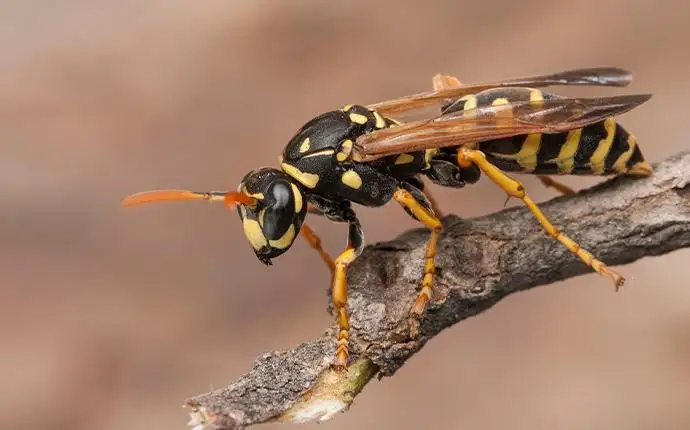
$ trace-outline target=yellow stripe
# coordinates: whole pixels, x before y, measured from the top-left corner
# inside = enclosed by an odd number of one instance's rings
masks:
[[[429,149],[425,150],[425,155],[424,153],[425,161],[425,168],[430,168],[430,163],[432,158],[439,154],[440,150],[437,148],[431,148],[433,149]]]
[[[412,155],[405,153],[401,153],[396,159],[394,163],[396,165],[412,163],[415,159]]]
[[[603,174],[605,170],[605,159],[612,146],[615,135],[616,127],[616,122],[611,118],[604,120],[604,127],[607,134],[605,138],[601,139],[596,149],[590,158],[590,167],[595,174]]]
[[[463,111],[474,109],[477,107],[478,101],[476,96],[472,95],[467,95],[459,99],[465,101],[464,105],[463,106]],[[476,142],[469,142],[463,146],[466,146],[464,147],[472,148],[476,147]]]
[[[362,125],[367,123],[368,119],[365,115],[354,113],[350,113],[349,115],[349,119],[353,122]]]
[[[303,156],[302,159],[305,159],[313,157],[331,155],[335,153],[335,149],[325,149],[320,151],[319,151]]]
[[[491,153],[492,156],[503,159],[514,160],[527,171],[531,171],[535,169],[538,163],[538,159],[537,157],[541,144],[541,139],[542,135],[538,133],[534,134],[529,134],[520,149],[520,151],[514,154],[507,154]]]
[[[534,170],[538,163],[537,155],[541,145],[541,139],[542,135],[539,133],[534,134],[529,134],[523,144],[519,153],[520,157],[516,160],[522,167],[530,171]]]
[[[374,111],[373,114],[375,118],[376,122],[375,127],[380,129],[385,127],[385,121],[381,115],[378,112]]]
[[[636,139],[631,135],[629,135],[627,140],[628,148],[626,151],[619,156],[612,166],[615,171],[621,173],[627,171],[627,163],[631,157],[636,147]]]
[[[281,166],[282,170],[287,174],[291,176],[307,187],[310,188],[314,188],[317,184],[319,180],[319,176],[316,174],[314,174],[303,172],[294,166],[286,163],[282,163]]]
[[[310,148],[310,138],[308,137],[306,138],[305,138],[301,145],[299,149],[299,152],[302,153],[307,152]]]
[[[574,156],[578,149],[582,133],[582,127],[574,130],[569,131],[566,140],[561,149],[557,158],[548,161],[551,162],[556,162],[561,173],[570,174],[574,167]]]
[[[502,97],[500,98],[496,98],[492,103],[492,105],[496,106],[497,105],[504,105],[509,103],[509,102],[507,98]]]
[[[463,110],[468,110],[473,109],[477,107],[477,97],[473,95],[467,95],[463,97],[459,100],[465,101],[463,108]]]
[[[541,91],[537,89],[533,89],[530,93],[530,101],[540,101],[544,100],[542,91]]]

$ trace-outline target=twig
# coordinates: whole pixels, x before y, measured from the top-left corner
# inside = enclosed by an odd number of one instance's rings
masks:
[[[439,332],[494,305],[509,294],[583,274],[588,274],[592,271],[556,241],[548,237],[526,209],[517,207],[479,218],[464,220],[452,215],[444,219],[444,231],[440,239],[433,301],[419,327],[419,336],[413,340],[409,337],[408,309],[416,296],[423,268],[424,245],[429,233],[423,228],[407,231],[395,240],[368,247],[348,272],[350,295],[352,364],[346,373],[337,373],[329,368],[335,350],[335,337],[330,333],[288,351],[267,353],[256,360],[249,372],[225,388],[191,398],[185,403],[192,408],[190,426],[195,429],[238,429],[253,424],[271,421],[302,422],[327,419],[346,409],[374,375],[390,376]],[[654,174],[648,178],[615,178],[572,196],[557,198],[540,205],[554,223],[607,263],[613,265],[629,263],[644,257],[664,254],[690,245],[690,151],[672,157],[656,165]],[[596,278],[603,288],[612,287],[606,278]]]

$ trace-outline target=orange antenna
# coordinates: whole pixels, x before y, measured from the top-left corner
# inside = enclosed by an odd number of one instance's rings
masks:
[[[227,207],[230,208],[237,204],[242,204],[252,206],[257,203],[257,199],[240,192],[227,192],[223,191],[205,192],[197,192],[185,190],[152,190],[133,194],[124,198],[122,202],[123,206],[128,207],[146,203],[152,203],[166,201],[178,201],[205,200],[213,202],[224,202]]]

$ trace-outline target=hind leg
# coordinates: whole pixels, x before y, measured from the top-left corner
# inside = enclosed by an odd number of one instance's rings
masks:
[[[565,195],[573,195],[577,193],[574,190],[566,185],[563,184],[549,176],[543,175],[537,175],[537,177],[544,186],[548,188],[553,188],[559,192]]]
[[[516,180],[508,176],[498,168],[489,162],[481,151],[464,148],[460,148],[457,155],[459,164],[464,167],[475,163],[488,177],[505,191],[509,196],[518,198],[525,204],[549,235],[560,242],[569,250],[599,274],[609,277],[613,282],[617,291],[624,284],[624,277],[599,260],[573,240],[558,230],[544,214],[526,192],[522,184]]]

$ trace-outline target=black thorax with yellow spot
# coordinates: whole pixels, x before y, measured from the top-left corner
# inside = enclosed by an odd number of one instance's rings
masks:
[[[305,124],[287,144],[281,157],[281,169],[299,182],[307,194],[317,195],[330,200],[345,200],[366,206],[380,206],[390,201],[394,192],[400,181],[418,175],[425,166],[424,152],[397,155],[368,163],[361,163],[353,160],[351,156],[353,142],[359,137],[373,131],[398,125],[397,122],[381,115],[377,112],[358,105],[348,105],[339,110],[328,112],[320,115]]]

